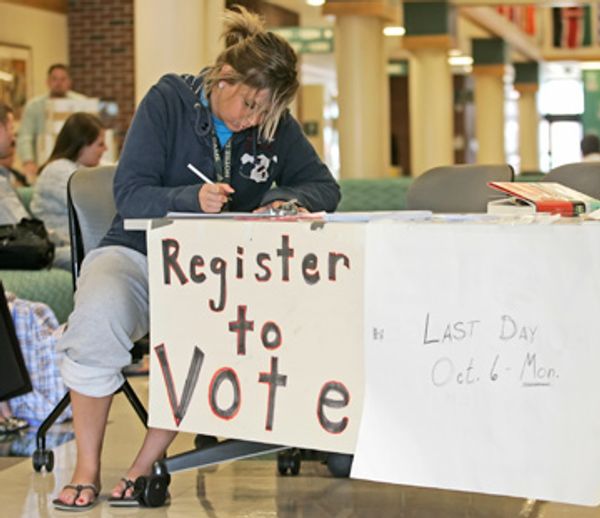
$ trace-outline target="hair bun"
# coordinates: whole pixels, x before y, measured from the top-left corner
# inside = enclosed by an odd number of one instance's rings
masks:
[[[233,8],[227,11],[224,17],[224,28],[223,37],[225,41],[225,47],[227,48],[237,44],[259,33],[264,32],[264,25],[263,21],[259,15],[248,11],[245,7],[235,4]]]

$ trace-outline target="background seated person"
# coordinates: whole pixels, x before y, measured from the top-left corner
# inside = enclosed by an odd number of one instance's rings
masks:
[[[600,139],[597,135],[593,134],[586,134],[581,142],[581,149],[584,162],[600,161]]]
[[[67,118],[57,138],[55,145],[48,161],[42,169],[35,185],[31,203],[31,210],[34,216],[43,221],[49,233],[51,240],[56,244],[54,266],[69,270],[71,269],[70,245],[67,205],[67,184],[70,177],[80,166],[93,167],[98,165],[102,155],[106,151],[105,138],[105,133],[102,123],[96,116],[86,113],[75,113]]]
[[[7,167],[0,165],[0,225],[11,224],[17,223],[23,218],[29,218],[31,217],[21,200],[12,184],[11,173]],[[0,101],[0,160],[10,158],[13,152],[15,136],[14,135],[14,120],[12,108]]]
[[[0,167],[6,168],[9,172],[11,181],[14,187],[25,187],[30,186],[24,173],[14,168],[13,165],[16,154],[16,143],[13,139],[13,143],[8,151],[8,155],[0,158]]]

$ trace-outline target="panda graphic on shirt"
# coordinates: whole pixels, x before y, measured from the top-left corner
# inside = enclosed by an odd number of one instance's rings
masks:
[[[244,153],[240,160],[242,165],[241,170],[241,175],[257,183],[264,183],[269,179],[270,175],[269,171],[272,164],[276,164],[278,160],[277,154],[269,158],[265,154],[261,153],[255,156],[249,153]]]

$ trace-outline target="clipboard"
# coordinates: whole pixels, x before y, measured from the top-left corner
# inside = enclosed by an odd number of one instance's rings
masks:
[[[32,391],[32,387],[30,377],[26,366],[15,330],[14,324],[8,306],[2,282],[0,280],[0,401],[4,401],[27,393]]]

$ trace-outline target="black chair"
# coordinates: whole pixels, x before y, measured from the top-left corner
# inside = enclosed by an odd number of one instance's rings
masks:
[[[407,191],[406,202],[406,208],[410,210],[429,210],[440,213],[487,213],[487,203],[495,193],[487,184],[491,181],[514,181],[514,169],[506,163],[500,165],[455,165],[438,167],[428,170],[414,180]]]
[[[544,182],[555,182],[559,183],[600,200],[600,162],[579,162],[563,165],[553,169],[541,180]]]
[[[68,184],[68,207],[71,244],[73,284],[75,289],[77,279],[83,259],[88,252],[96,247],[109,228],[116,212],[112,188],[115,171],[115,166],[103,166],[95,168],[82,169],[75,172],[71,177]],[[39,472],[45,467],[48,472],[52,471],[54,464],[54,458],[52,450],[46,450],[46,433],[64,411],[70,403],[70,395],[68,391],[58,404],[42,423],[38,429],[36,436],[36,449],[33,454],[32,459],[34,470]],[[128,381],[126,380],[117,392],[123,392],[142,422],[146,427],[147,419],[147,412]]]

